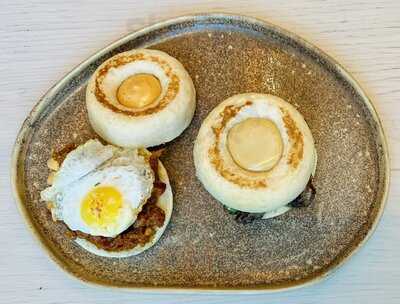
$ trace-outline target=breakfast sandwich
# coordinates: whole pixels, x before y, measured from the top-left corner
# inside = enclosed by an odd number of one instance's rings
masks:
[[[68,236],[85,249],[94,254],[106,257],[126,257],[138,254],[154,245],[164,232],[171,216],[173,205],[173,199],[167,173],[159,159],[159,152],[152,153],[145,149],[123,148],[103,144],[97,140],[90,140],[68,153],[62,161],[51,158],[48,163],[48,167],[53,171],[49,177],[50,186],[41,192],[41,199],[46,202],[54,221],[65,224],[68,229]]]
[[[162,51],[146,49],[136,49],[118,54],[107,60],[99,66],[90,79],[86,90],[86,103],[89,120],[95,132],[109,143],[123,147],[147,147],[156,146],[170,141],[179,136],[190,123],[193,117],[195,109],[195,89],[192,81],[188,73],[180,62]]]
[[[292,207],[306,205],[315,197],[315,189],[312,183],[312,176],[316,168],[317,156],[311,131],[301,114],[290,104],[275,96],[262,94],[248,93],[233,96],[224,101],[211,111],[202,124],[194,145],[194,160],[197,176],[208,192],[224,205],[235,217],[238,221],[246,223],[256,218],[268,218],[277,216],[287,211]]]

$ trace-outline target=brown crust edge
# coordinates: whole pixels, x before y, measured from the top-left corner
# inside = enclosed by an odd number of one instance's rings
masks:
[[[94,95],[97,101],[107,108],[114,112],[134,117],[137,116],[143,116],[153,114],[158,112],[165,108],[169,103],[175,99],[180,87],[180,79],[176,74],[172,72],[172,69],[166,61],[153,55],[146,55],[139,52],[131,55],[121,54],[115,56],[108,60],[104,64],[94,75]],[[135,61],[146,60],[157,63],[164,71],[167,76],[170,80],[166,92],[159,102],[152,107],[137,111],[131,111],[122,109],[114,105],[107,99],[106,95],[101,88],[102,81],[104,80],[105,76],[111,68],[115,68],[125,64],[135,62]]]

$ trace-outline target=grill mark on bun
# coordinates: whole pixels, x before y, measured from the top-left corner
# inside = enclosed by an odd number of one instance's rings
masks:
[[[303,135],[297,127],[294,120],[284,108],[280,108],[283,114],[283,119],[287,132],[289,139],[292,143],[291,148],[289,152],[288,165],[292,166],[295,170],[297,168],[300,162],[303,158],[303,148],[304,144],[303,139]]]
[[[215,136],[215,141],[213,145],[209,150],[209,155],[212,163],[214,167],[219,173],[222,176],[229,181],[238,185],[242,187],[253,188],[266,188],[267,184],[264,178],[260,179],[256,179],[246,178],[246,176],[236,174],[225,167],[223,159],[222,159],[219,147],[221,134],[229,121],[236,116],[243,107],[252,105],[254,103],[250,101],[247,101],[243,104],[238,106],[230,105],[226,106],[223,111],[219,114],[221,119],[219,123],[212,127],[213,132]]]

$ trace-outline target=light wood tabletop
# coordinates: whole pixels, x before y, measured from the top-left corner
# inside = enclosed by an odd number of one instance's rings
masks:
[[[0,234],[2,242],[0,249],[0,303],[128,303],[182,303],[187,302],[206,303],[238,303],[243,302],[266,303],[400,303],[400,87],[400,2],[396,0],[342,0],[260,1],[240,0],[200,1],[194,0],[138,1],[134,0],[114,1],[76,0],[63,1],[49,0],[0,0],[0,159]],[[382,219],[376,231],[365,247],[329,279],[310,287],[276,294],[241,296],[186,294],[142,294],[108,290],[86,286],[63,273],[45,254],[29,232],[14,203],[9,180],[10,155],[16,135],[24,119],[41,95],[76,65],[101,48],[129,32],[158,21],[181,15],[200,12],[226,12],[249,15],[269,21],[295,33],[316,45],[335,58],[352,73],[373,101],[386,129],[391,153],[391,187],[388,203]]]

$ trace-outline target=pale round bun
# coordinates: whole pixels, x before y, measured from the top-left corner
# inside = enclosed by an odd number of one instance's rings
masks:
[[[105,257],[114,258],[123,258],[140,254],[154,245],[160,238],[164,232],[170,220],[173,208],[173,196],[167,172],[160,160],[158,168],[160,180],[166,184],[166,188],[164,193],[158,198],[157,206],[164,210],[165,215],[165,219],[164,223],[162,227],[158,228],[152,240],[143,246],[137,246],[129,250],[123,251],[117,251],[113,252],[100,249],[95,245],[88,241],[84,239],[80,238],[75,239],[75,242],[88,251],[96,255]]]
[[[305,188],[315,168],[317,158],[312,135],[303,117],[292,105],[273,95],[249,93],[233,96],[224,101],[211,111],[202,124],[194,145],[194,162],[197,176],[209,193],[227,207],[246,212],[267,213],[266,218],[275,216],[288,210],[290,208],[281,208],[296,198]],[[234,161],[227,147],[227,139],[229,131],[233,126],[249,118],[264,118],[273,122],[279,130],[283,145],[283,151],[281,157],[275,166],[269,171],[256,172],[245,170]]]
[[[137,49],[118,54],[104,62],[95,72],[89,80],[86,93],[86,103],[89,119],[94,131],[108,142],[123,147],[149,147],[159,145],[172,140],[181,134],[190,123],[193,117],[195,109],[195,89],[191,78],[181,63],[176,59],[161,51],[146,49]],[[161,87],[161,95],[152,103],[142,108],[137,109],[124,106],[118,101],[117,94],[118,89],[124,80],[133,75],[148,74],[155,76],[159,80]]]

